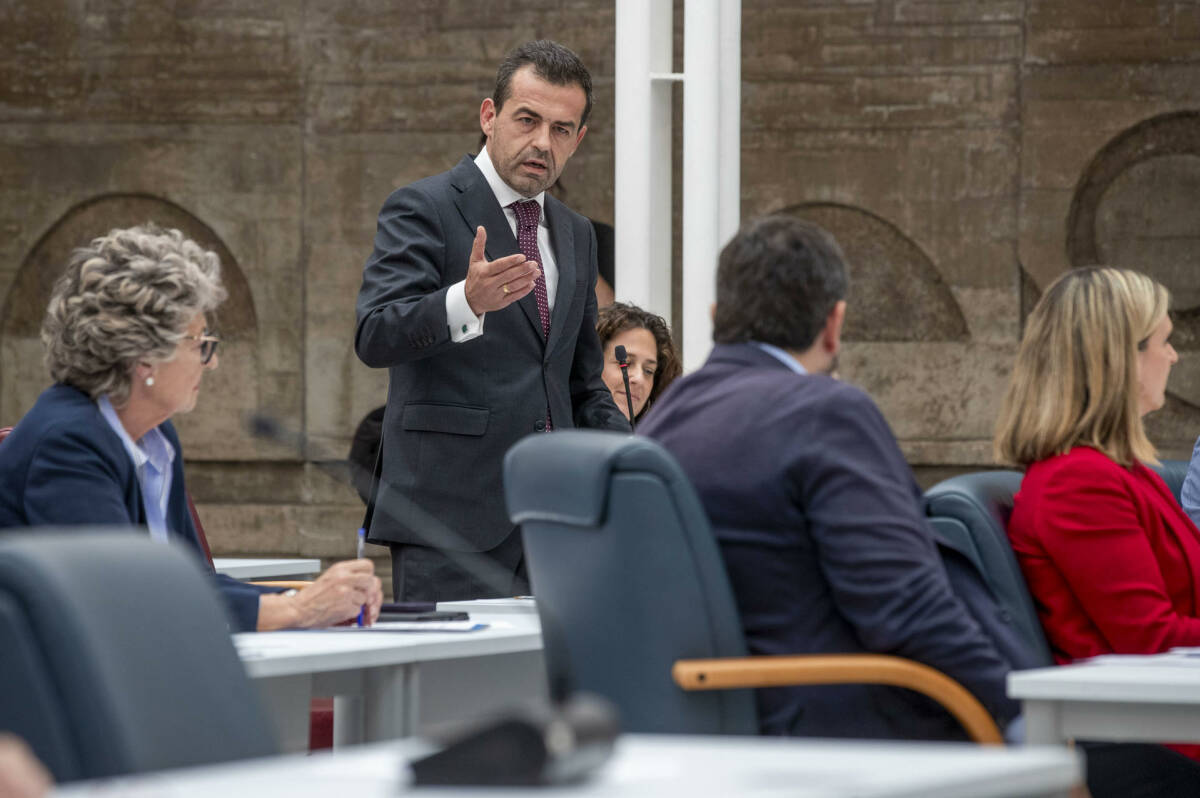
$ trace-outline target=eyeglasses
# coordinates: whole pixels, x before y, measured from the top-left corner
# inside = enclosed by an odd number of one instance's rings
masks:
[[[208,364],[214,355],[221,340],[219,336],[211,334],[209,330],[205,329],[200,335],[187,335],[183,336],[184,339],[197,341],[200,345],[199,349],[201,356],[201,361],[202,365]]]

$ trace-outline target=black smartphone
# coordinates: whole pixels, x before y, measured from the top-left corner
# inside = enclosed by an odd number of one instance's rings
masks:
[[[409,612],[381,611],[376,622],[419,621],[462,621],[469,620],[469,613],[461,611],[440,611]]]

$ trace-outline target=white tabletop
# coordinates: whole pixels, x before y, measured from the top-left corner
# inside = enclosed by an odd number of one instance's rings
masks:
[[[347,627],[323,630],[236,634],[233,639],[248,675],[255,681],[286,752],[307,749],[309,704],[312,696],[335,696],[334,721],[335,746],[403,737],[450,722],[468,721],[506,706],[531,700],[544,705],[548,700],[538,615],[472,612],[471,620],[487,626],[476,631],[384,631],[380,629]]]
[[[551,789],[504,788],[496,790],[442,787],[423,793],[445,798],[500,796],[507,798],[567,798],[604,796],[672,798],[747,796],[793,796],[797,798],[987,798],[1063,795],[1082,778],[1079,755],[1063,747],[1010,749],[946,744],[838,742],[773,738],[652,736],[632,735],[621,738],[613,758],[591,780],[581,785]],[[55,794],[66,796],[253,796],[259,798],[345,795],[357,798],[382,798],[413,790],[401,761],[423,750],[421,744],[400,742],[359,746],[333,755],[292,756],[65,787]]]
[[[1154,657],[1122,657],[1062,666],[1011,672],[1008,678],[1008,693],[1012,698],[1084,701],[1109,701],[1178,704],[1200,704],[1200,659],[1179,660]]]
[[[213,564],[217,573],[240,579],[254,579],[293,576],[302,576],[316,574],[321,571],[320,559],[282,558],[213,558]]]
[[[1007,694],[1022,701],[1026,723],[1026,739],[1033,744],[1064,742],[1071,739],[1158,742],[1200,742],[1200,658],[1177,653],[1141,657],[1109,656],[1082,663],[1009,673]]]
[[[440,610],[465,611],[472,614],[477,612],[494,613],[508,613],[537,614],[537,605],[535,599],[531,596],[520,596],[520,597],[486,599],[481,599],[466,601],[457,601],[439,602],[436,607]]]
[[[384,666],[442,659],[451,659],[541,650],[541,634],[537,616],[473,613],[470,620],[486,624],[486,628],[470,632],[376,631],[369,628],[341,627],[326,630],[240,633],[234,635],[234,641],[247,672],[253,678],[270,677]]]

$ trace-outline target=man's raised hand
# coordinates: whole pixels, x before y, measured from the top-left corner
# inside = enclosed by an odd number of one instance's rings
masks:
[[[540,271],[538,264],[519,253],[487,262],[485,255],[486,231],[479,225],[474,239],[464,286],[466,299],[471,309],[476,315],[503,308],[527,295],[533,288]]]

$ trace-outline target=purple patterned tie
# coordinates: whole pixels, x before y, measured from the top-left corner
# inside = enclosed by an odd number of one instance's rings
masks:
[[[536,262],[541,270],[535,284],[534,291],[544,338],[548,338],[550,327],[550,312],[548,301],[547,288],[544,275],[544,265],[538,248],[537,235],[541,211],[540,205],[534,200],[516,201],[510,205],[517,217],[517,239],[521,251],[528,259]]]
[[[544,265],[541,258],[537,240],[537,234],[541,211],[540,205],[534,200],[515,201],[510,206],[517,216],[517,237],[520,250],[528,259],[536,262],[540,269],[534,289],[544,339],[548,339],[550,328],[550,313],[547,290],[544,274]],[[550,409],[547,405],[546,432],[553,429]]]

